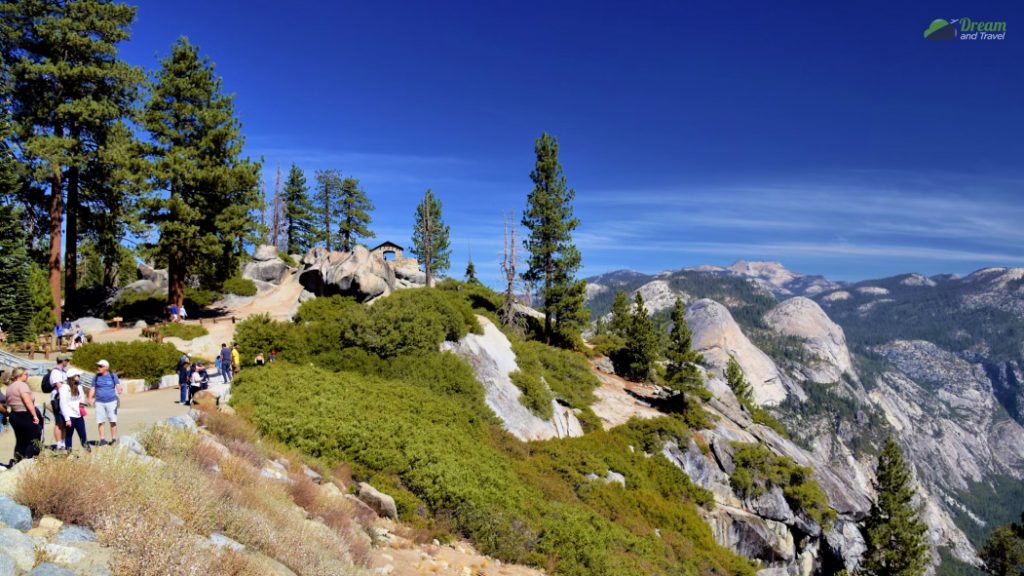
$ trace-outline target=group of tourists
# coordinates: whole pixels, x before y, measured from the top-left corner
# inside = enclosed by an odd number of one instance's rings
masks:
[[[71,451],[74,435],[77,434],[81,445],[86,451],[92,451],[86,428],[87,406],[95,410],[100,446],[117,443],[117,428],[119,397],[123,392],[119,379],[110,369],[109,361],[101,360],[96,363],[96,374],[90,387],[82,382],[83,371],[69,367],[69,357],[59,356],[55,367],[45,375],[41,384],[42,393],[49,395],[49,411],[52,415],[54,444],[55,448]],[[13,370],[5,391],[0,394],[0,415],[8,420],[15,436],[14,462],[36,456],[42,448],[47,408],[38,406],[32,391],[28,384],[29,374],[24,368],[18,367]],[[109,424],[109,437],[106,431]]]
[[[184,305],[172,304],[168,306],[168,314],[170,322],[175,322],[184,321],[187,317],[187,312]]]
[[[55,337],[55,341],[59,344],[63,342],[67,343],[68,349],[72,351],[85,343],[86,338],[84,330],[77,324],[74,325],[66,318],[63,323],[54,325],[53,333]]]

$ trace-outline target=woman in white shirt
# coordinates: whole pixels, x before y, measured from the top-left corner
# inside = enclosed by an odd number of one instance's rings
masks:
[[[69,453],[72,448],[73,432],[77,432],[82,446],[87,451],[92,451],[87,440],[85,419],[83,413],[83,407],[86,402],[85,394],[80,384],[81,371],[73,369],[68,372],[67,381],[61,385],[59,396],[62,417],[65,419],[66,432],[64,438],[65,448]]]

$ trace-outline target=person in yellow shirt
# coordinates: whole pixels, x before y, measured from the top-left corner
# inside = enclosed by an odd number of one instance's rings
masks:
[[[240,370],[241,365],[240,360],[240,354],[237,348],[237,344],[233,342],[231,353],[232,369],[234,374],[237,374]]]

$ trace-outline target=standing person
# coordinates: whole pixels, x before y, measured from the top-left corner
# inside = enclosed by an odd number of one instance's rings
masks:
[[[60,414],[64,421],[66,433],[64,443],[64,447],[67,452],[71,453],[74,432],[77,432],[82,446],[87,451],[91,451],[87,438],[84,413],[85,395],[80,384],[81,371],[73,369],[68,374],[68,378],[61,387],[59,392]]]
[[[69,360],[68,356],[58,356],[56,365],[48,374],[48,381],[44,381],[42,387],[42,392],[50,394],[50,405],[54,415],[54,424],[53,429],[54,441],[57,446],[63,445],[66,434],[71,432],[65,428],[65,420],[61,415],[60,393],[62,386],[66,383]]]
[[[237,342],[232,344],[231,354],[232,370],[235,375],[240,371],[241,366],[240,359],[240,354],[237,348]]]
[[[215,360],[214,362],[216,371],[221,374],[222,368],[222,362],[220,354],[219,353],[215,356]]]
[[[36,410],[33,395],[27,383],[28,377],[27,371],[21,367],[15,367],[12,372],[12,380],[6,390],[6,401],[10,422],[16,438],[14,457],[14,462],[34,457],[37,452],[37,445],[41,440],[40,416]]]
[[[185,307],[183,303],[179,308],[179,315],[181,320],[183,321],[187,319],[187,312]]]
[[[183,405],[187,403],[189,394],[189,389],[191,377],[190,363],[186,360],[179,363],[178,373],[179,391],[179,403]]]
[[[277,350],[272,348],[269,354],[268,362],[273,362],[275,361],[277,356]]]
[[[226,343],[222,343],[222,347],[220,352],[221,368],[221,372],[225,383],[230,383],[232,380],[232,355],[231,350],[227,347]]]
[[[190,405],[193,403],[195,395],[201,390],[205,388],[208,381],[207,371],[202,363],[198,362],[193,365],[193,369],[190,378],[189,394],[188,401]]]
[[[170,322],[176,322],[178,319],[178,306],[175,304],[171,304],[169,308]]]
[[[123,394],[123,389],[116,374],[110,371],[109,363],[105,360],[100,360],[97,364],[97,375],[93,383],[94,395],[94,402],[99,434],[99,446],[108,444],[104,437],[104,424],[109,423],[111,427],[111,439],[109,443],[113,444],[117,442],[117,413],[119,401],[118,396]]]

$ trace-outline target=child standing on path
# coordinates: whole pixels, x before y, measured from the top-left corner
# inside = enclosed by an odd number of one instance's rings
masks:
[[[59,393],[59,399],[62,416],[65,426],[64,446],[67,452],[71,452],[74,432],[77,432],[82,446],[86,451],[91,451],[87,439],[85,419],[83,414],[86,401],[80,382],[81,371],[72,368],[68,373],[67,379],[61,386]]]

